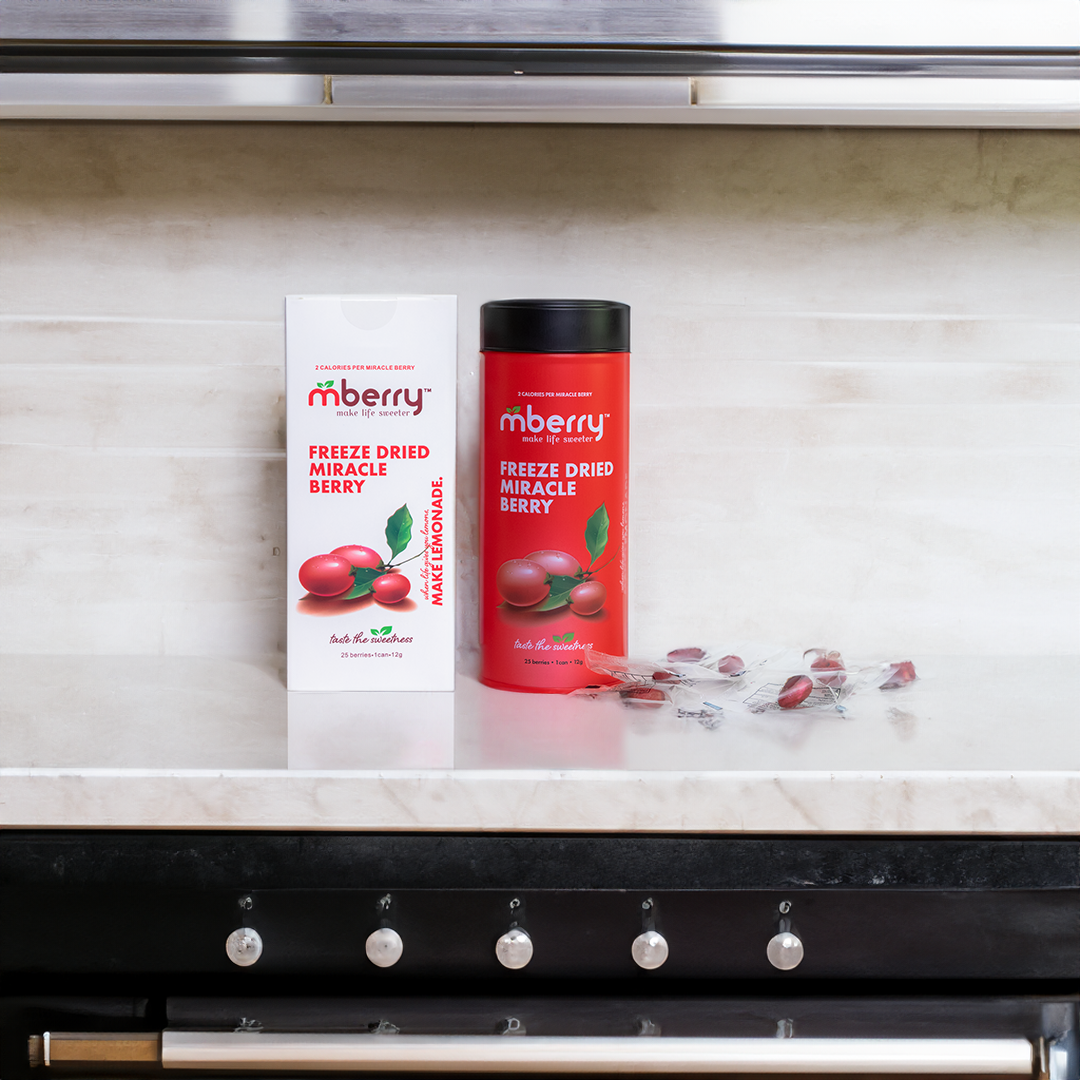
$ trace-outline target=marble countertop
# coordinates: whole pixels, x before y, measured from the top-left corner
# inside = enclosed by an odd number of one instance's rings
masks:
[[[200,658],[7,656],[4,660],[0,723],[0,827],[205,828],[809,833],[1046,834],[1080,833],[1080,742],[1075,715],[1080,666],[1074,658],[1025,658],[1021,670],[998,658],[914,657],[923,679],[906,689],[853,696],[844,712],[728,716],[709,726],[671,711],[628,708],[616,701],[513,694],[488,689],[462,675],[456,694],[287,694],[278,656],[249,661]]]

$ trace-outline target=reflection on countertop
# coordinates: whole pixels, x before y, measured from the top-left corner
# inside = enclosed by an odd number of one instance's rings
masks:
[[[195,657],[6,656],[0,693],[0,767],[12,769],[413,770],[606,770],[670,773],[792,771],[953,771],[1080,770],[1080,743],[1075,730],[1075,704],[1080,683],[1078,658],[914,657],[921,679],[904,689],[867,691],[850,699],[845,713],[817,709],[755,715],[737,713],[703,721],[672,709],[628,706],[612,695],[602,699],[514,693],[486,688],[469,675],[460,675],[456,694],[286,693],[280,655],[248,660]]]

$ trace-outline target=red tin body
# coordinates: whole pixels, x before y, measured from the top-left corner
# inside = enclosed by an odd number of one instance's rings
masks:
[[[629,352],[529,353],[485,350],[483,369],[481,472],[481,568],[480,581],[482,681],[489,686],[520,691],[562,693],[607,681],[587,667],[582,657],[586,648],[625,656],[627,640],[626,584],[629,429]],[[522,566],[505,567],[512,560],[538,561],[548,570],[542,600],[532,604],[537,571]],[[601,583],[605,595],[599,609],[592,612],[601,592],[594,585],[571,596],[566,592],[587,581]]]

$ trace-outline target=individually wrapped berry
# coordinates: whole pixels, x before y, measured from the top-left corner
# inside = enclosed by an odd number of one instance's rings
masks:
[[[805,702],[813,690],[813,680],[807,675],[796,674],[789,677],[785,682],[777,695],[777,704],[780,709],[787,710],[797,708]]]
[[[709,677],[710,673],[718,673],[725,676],[736,676],[742,673],[747,666],[741,655],[729,648],[701,645],[680,647],[669,651],[666,656],[666,665],[684,674],[694,677]]]
[[[705,649],[695,646],[693,647],[682,647],[674,649],[668,652],[666,658],[669,663],[698,663],[705,660],[707,654]]]
[[[813,657],[810,667],[813,676],[818,685],[838,688],[843,685],[847,678],[844,663],[839,652],[817,648],[804,652],[804,658]]]
[[[884,681],[879,685],[881,690],[900,688],[918,680],[914,665],[911,661],[892,662],[887,666],[889,670]]]
[[[585,650],[583,657],[589,669],[601,675],[618,680],[622,683],[648,686],[657,683],[677,682],[683,677],[679,672],[656,661],[614,656],[593,650]]]
[[[618,693],[624,704],[631,707],[652,709],[664,707],[669,701],[668,695],[658,687],[633,686],[620,689]]]

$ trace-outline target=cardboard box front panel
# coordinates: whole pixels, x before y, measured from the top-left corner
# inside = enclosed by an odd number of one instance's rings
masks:
[[[289,590],[288,595],[288,689],[310,691],[452,690],[454,686],[454,484],[456,387],[456,298],[452,296],[290,296],[286,306]]]

